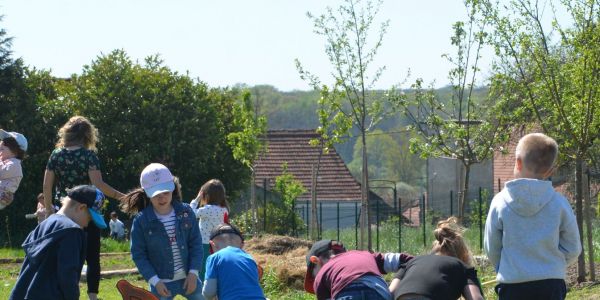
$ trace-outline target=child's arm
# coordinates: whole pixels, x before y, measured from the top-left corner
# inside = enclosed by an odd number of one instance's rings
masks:
[[[568,265],[575,263],[578,257],[581,252],[581,244],[578,227],[577,226],[575,215],[574,215],[570,206],[565,199],[563,199],[566,204],[565,212],[563,215],[561,222],[559,236],[559,249],[565,256],[566,261]]]
[[[57,243],[58,247],[57,252],[57,270],[56,274],[60,290],[65,299],[79,299],[79,281],[81,269],[81,261],[78,261],[82,255],[84,239],[84,235],[79,228],[71,232],[69,232],[61,242]]]
[[[216,261],[217,254],[208,257],[206,263],[206,270],[202,292],[203,295],[206,300],[213,300],[217,296],[218,288],[217,276],[218,274],[218,265]]]
[[[217,287],[218,287],[217,283],[217,279],[206,279],[203,286],[202,290],[202,294],[206,300],[214,300],[217,295]]]
[[[143,234],[143,229],[140,225],[139,219],[135,218],[132,225],[131,234],[131,255],[134,262],[140,273],[151,285],[155,286],[160,279],[157,275],[156,271],[152,265],[148,257],[147,251],[148,251],[145,240]]]
[[[484,251],[493,266],[497,272],[500,261],[501,257],[502,241],[503,232],[502,223],[498,216],[498,212],[494,204],[494,203],[497,198],[493,199],[486,221],[485,228],[484,241],[483,245],[484,247]]]
[[[398,271],[400,267],[400,265],[407,262],[413,258],[413,256],[405,253],[373,253],[374,255],[379,269],[382,274],[385,274]]]

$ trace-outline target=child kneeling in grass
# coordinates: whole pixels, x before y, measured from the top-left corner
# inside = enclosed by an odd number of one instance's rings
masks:
[[[210,238],[210,244],[211,248],[215,253],[211,255],[207,258],[205,279],[202,293],[206,300],[213,300],[217,295],[219,300],[240,299],[245,299],[250,300],[257,299],[264,300],[265,297],[259,283],[259,269],[252,256],[247,253],[242,249],[244,242],[243,237],[237,228],[228,224],[221,224],[212,231]]]

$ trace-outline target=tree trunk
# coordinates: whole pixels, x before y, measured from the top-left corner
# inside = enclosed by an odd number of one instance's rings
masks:
[[[585,201],[584,203],[585,207],[585,214],[584,214],[586,229],[586,234],[588,250],[588,263],[590,275],[590,281],[594,282],[596,280],[595,276],[594,253],[593,240],[591,219],[590,212],[591,211],[589,177],[589,173],[586,166],[586,171],[584,175],[583,182],[584,186],[583,193],[584,191]]]
[[[576,161],[576,175],[575,173],[576,181],[575,183],[576,187],[576,219],[579,231],[580,241],[582,247],[582,251],[578,259],[578,274],[577,281],[578,283],[586,281],[585,258],[585,249],[583,249],[583,216],[582,193],[582,180],[583,160],[580,154],[577,154]]]
[[[360,219],[361,223],[360,244],[360,249],[365,250],[371,250],[372,248],[371,230],[370,225],[371,224],[370,219],[368,192],[368,171],[367,152],[366,137],[366,133],[363,128],[361,134],[362,140],[362,177],[361,210]]]
[[[462,175],[463,180],[461,188],[461,192],[459,198],[459,219],[461,223],[463,222],[465,213],[465,209],[466,205],[465,205],[467,197],[468,197],[467,194],[469,187],[470,169],[470,165],[467,165],[463,164],[463,169],[464,171]]]
[[[254,236],[257,236],[258,232],[258,220],[257,216],[258,212],[257,213],[256,196],[255,175],[254,171],[255,170],[251,169],[251,183],[250,188],[251,186],[250,195],[251,208],[252,228],[252,232]]]
[[[310,232],[310,236],[312,240],[317,240],[318,230],[317,209],[317,194],[316,190],[317,184],[317,169],[314,164],[312,167],[311,188],[311,209]]]

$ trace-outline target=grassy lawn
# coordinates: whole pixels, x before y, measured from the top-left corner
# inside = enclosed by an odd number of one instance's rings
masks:
[[[302,300],[315,299],[313,295],[308,294],[297,288],[290,288],[290,284],[281,279],[281,271],[276,263],[271,261],[266,261],[264,265],[265,271],[261,284],[266,296],[272,300],[279,299]],[[127,269],[135,267],[128,252],[130,245],[126,242],[118,242],[108,239],[103,239],[101,249],[102,253],[123,253],[115,255],[103,256],[101,260],[102,270],[110,270]],[[426,241],[426,247],[423,246],[423,228],[402,227],[402,251],[417,255],[427,253],[431,243]],[[122,299],[116,288],[116,283],[119,279],[123,278],[140,287],[147,288],[147,283],[138,274],[115,278],[102,279],[100,283],[100,297],[105,300]],[[20,268],[20,263],[10,263],[0,264],[0,299],[7,299],[13,287]],[[384,252],[398,252],[398,227],[393,224],[383,224],[380,230],[380,236],[379,251]],[[567,295],[567,299],[600,299],[600,285],[585,284],[578,286],[571,286]],[[475,255],[482,255],[479,246],[479,233],[477,227],[473,230],[467,231],[466,236]],[[495,277],[493,269],[487,263],[477,266],[479,276],[482,282],[492,281]],[[341,231],[340,238],[349,249],[354,249],[354,229]],[[22,249],[0,249],[0,258],[18,258],[24,255]],[[493,289],[494,284],[483,287],[486,299],[496,299]],[[337,231],[323,231],[323,238],[337,238]],[[600,240],[600,229],[594,229],[594,241]],[[431,227],[426,229],[426,240],[431,240]],[[600,255],[600,245],[595,243],[596,256]],[[87,289],[83,281],[80,285],[82,293]],[[293,255],[304,257],[304,251],[300,251]],[[385,277],[389,282],[393,275],[389,274]],[[293,265],[296,269],[305,267]],[[373,246],[376,247],[375,238]],[[595,260],[600,263],[600,258]],[[179,297],[175,299],[185,299]]]

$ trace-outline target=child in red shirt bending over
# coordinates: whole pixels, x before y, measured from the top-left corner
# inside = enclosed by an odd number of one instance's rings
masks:
[[[306,257],[307,261],[307,271],[305,277],[304,287],[307,292],[315,294],[318,300],[326,299],[383,300],[391,300],[392,298],[382,274],[398,271],[401,264],[409,261],[413,256],[403,253],[373,253],[366,251],[347,251],[340,242],[333,240],[321,240],[313,244]]]

